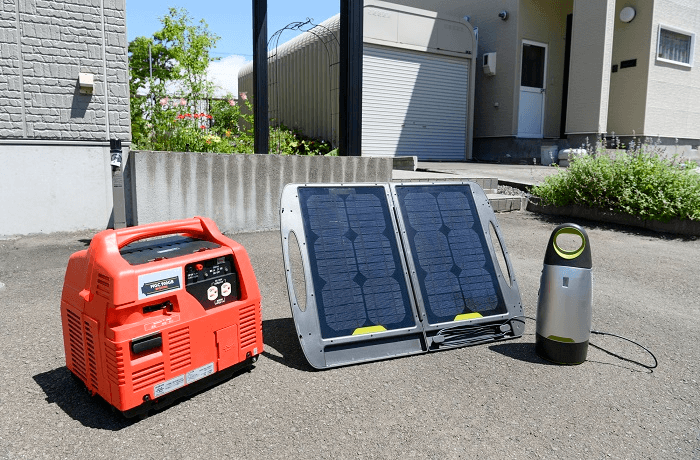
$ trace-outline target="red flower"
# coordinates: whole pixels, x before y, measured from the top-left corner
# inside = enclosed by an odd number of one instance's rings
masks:
[[[195,119],[199,118],[200,115],[198,114],[194,114],[194,117]]]
[[[205,125],[201,125],[200,128],[202,129],[206,129],[206,126]]]
[[[213,116],[211,115],[207,115],[206,117],[211,120],[212,118],[213,120]]]

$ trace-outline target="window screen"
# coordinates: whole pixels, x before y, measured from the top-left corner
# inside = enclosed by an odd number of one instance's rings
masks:
[[[430,185],[426,186],[396,186],[399,207],[404,221],[407,240],[411,250],[424,307],[430,324],[457,320],[460,315],[478,314],[484,317],[507,312],[493,264],[469,185],[454,185],[442,186]]]
[[[660,27],[657,57],[664,60],[672,61],[684,64],[692,65],[692,56],[693,40],[694,36],[691,34],[687,34]]]
[[[361,333],[364,328],[396,329],[415,325],[405,277],[401,264],[401,258],[384,187],[305,187],[299,189],[299,199],[307,241],[311,272],[313,277],[321,334],[324,339]]]

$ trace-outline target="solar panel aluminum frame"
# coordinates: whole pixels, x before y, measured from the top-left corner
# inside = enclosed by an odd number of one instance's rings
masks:
[[[425,333],[421,324],[403,251],[388,184],[287,184],[283,190],[281,197],[280,216],[283,257],[289,298],[297,334],[303,352],[310,365],[317,369],[323,369],[409,355],[425,353],[427,349]],[[394,242],[398,250],[400,264],[410,305],[410,312],[413,316],[413,326],[361,334],[327,338],[322,337],[318,310],[317,293],[312,271],[306,232],[302,215],[302,210],[299,194],[300,188],[335,188],[339,187],[358,188],[369,187],[382,188],[385,200],[382,204],[387,206],[394,236]],[[293,233],[299,246],[305,283],[306,303],[305,307],[300,305],[294,284],[293,268],[290,260],[290,237]]]
[[[503,339],[520,337],[524,332],[524,321],[511,321],[514,317],[523,316],[522,304],[514,269],[512,265],[498,221],[487,197],[483,190],[477,183],[469,181],[441,181],[437,182],[409,182],[391,183],[390,187],[406,260],[409,268],[415,299],[427,339],[428,351],[453,348],[448,341],[442,342],[436,340],[436,336],[443,331],[453,328],[466,330],[470,327],[494,325],[494,334],[485,333],[474,341],[460,346]],[[430,324],[428,317],[417,274],[415,258],[408,238],[406,226],[407,219],[400,205],[397,187],[423,187],[425,186],[468,186],[475,204],[479,222],[497,277],[498,285],[505,304],[506,313],[482,317]],[[491,237],[490,225],[492,225],[499,242],[508,273],[503,273],[496,255],[496,250]],[[499,332],[499,325],[506,325]]]

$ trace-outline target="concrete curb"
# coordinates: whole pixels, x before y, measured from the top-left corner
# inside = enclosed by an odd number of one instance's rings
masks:
[[[679,219],[673,219],[667,222],[663,222],[651,220],[646,220],[633,215],[618,213],[596,209],[578,205],[556,206],[539,204],[539,198],[533,197],[528,200],[526,208],[528,211],[551,215],[571,217],[643,228],[657,232],[670,233],[688,236],[700,236],[700,221],[696,221]]]

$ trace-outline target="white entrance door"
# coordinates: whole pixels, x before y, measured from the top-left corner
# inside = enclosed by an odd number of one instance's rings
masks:
[[[518,126],[518,137],[531,138],[543,138],[544,109],[546,84],[547,45],[540,43],[523,40],[521,56],[521,72]]]

